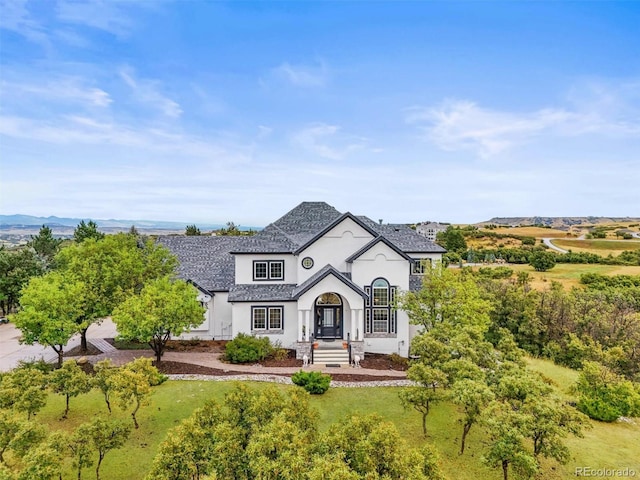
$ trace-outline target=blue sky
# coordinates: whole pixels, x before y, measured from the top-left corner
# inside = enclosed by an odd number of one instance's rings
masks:
[[[73,0],[0,0],[0,213],[84,217],[220,222],[231,220],[242,225],[264,226],[304,200],[326,201],[340,210],[397,223],[425,220],[476,222],[495,216],[640,216],[640,2],[592,2],[457,2],[245,2]]]

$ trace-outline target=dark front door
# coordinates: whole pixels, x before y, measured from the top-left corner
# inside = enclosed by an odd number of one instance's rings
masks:
[[[342,310],[340,306],[316,306],[316,338],[342,338]]]

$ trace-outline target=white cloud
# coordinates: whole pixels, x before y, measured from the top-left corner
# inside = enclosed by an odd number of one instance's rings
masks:
[[[59,0],[57,6],[57,13],[58,19],[64,22],[86,26],[108,32],[117,36],[124,36],[130,32],[134,25],[130,17],[125,13],[121,7],[125,2],[113,0]],[[127,6],[131,7],[135,5],[133,2],[127,2]]]
[[[328,69],[325,63],[321,62],[317,65],[293,65],[287,62],[284,62],[273,70],[273,74],[278,78],[287,82],[296,87],[322,87],[327,84],[329,77]]]
[[[485,158],[501,153],[518,145],[530,142],[533,138],[543,136],[572,137],[584,135],[603,135],[619,137],[640,137],[640,123],[637,116],[638,105],[631,100],[635,94],[640,99],[638,84],[630,84],[636,86],[627,88],[625,92],[626,99],[621,99],[617,93],[607,89],[591,89],[588,95],[572,93],[572,108],[545,108],[531,112],[515,112],[495,110],[484,108],[469,100],[448,100],[435,107],[414,107],[407,109],[406,122],[416,125],[423,131],[427,139],[443,150],[473,150]]]
[[[358,150],[365,148],[366,143],[366,139],[361,138],[350,135],[342,134],[339,126],[320,123],[316,123],[305,128],[297,132],[293,137],[294,142],[309,151],[321,157],[335,160],[339,160]]]
[[[28,0],[0,0],[0,28],[11,31],[23,36],[29,40],[45,46],[50,46],[48,36],[43,25],[34,19],[27,7]]]
[[[162,112],[166,116],[176,118],[181,116],[183,112],[180,104],[164,95],[159,90],[161,85],[158,81],[143,79],[137,79],[132,69],[124,66],[119,73],[121,78],[132,90],[135,100]]]
[[[59,101],[80,103],[84,105],[102,107],[107,107],[113,102],[109,94],[100,88],[90,87],[85,85],[83,79],[72,77],[63,77],[47,80],[37,83],[29,83],[28,79],[19,82],[14,80],[0,82],[0,91],[2,96],[6,99],[26,94],[32,97],[37,97],[41,100],[54,102]]]

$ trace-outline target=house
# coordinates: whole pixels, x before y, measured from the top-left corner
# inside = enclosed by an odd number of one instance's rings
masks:
[[[295,349],[299,358],[310,353],[312,340],[337,345],[348,341],[354,353],[364,358],[365,352],[408,354],[409,343],[417,327],[410,325],[406,312],[392,308],[399,292],[420,288],[424,263],[440,259],[445,250],[404,225],[379,224],[366,217],[340,212],[324,202],[303,202],[252,237],[193,236],[162,236],[158,240],[179,258],[179,275],[198,288],[201,301],[207,310],[203,324],[191,331],[189,337],[231,339],[241,332],[265,336],[285,347]]]
[[[449,224],[441,224],[437,222],[428,222],[416,225],[416,232],[421,235],[427,238],[428,240],[435,241],[436,237],[439,232],[444,232]]]

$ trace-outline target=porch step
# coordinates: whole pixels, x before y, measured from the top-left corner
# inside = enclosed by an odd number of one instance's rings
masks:
[[[318,349],[314,350],[314,364],[328,364],[349,365],[349,360],[348,351],[345,349],[325,349]]]
[[[105,340],[104,339],[92,338],[88,338],[87,341],[93,345],[95,347],[104,353],[110,353],[116,351],[116,348],[109,343]]]

